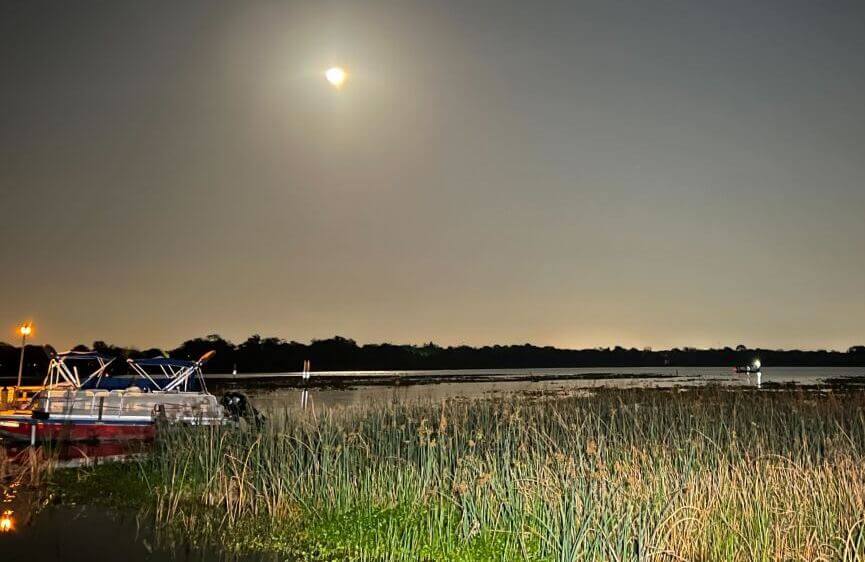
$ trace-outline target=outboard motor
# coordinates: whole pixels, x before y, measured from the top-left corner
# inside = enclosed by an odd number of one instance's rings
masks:
[[[261,427],[265,420],[265,416],[253,406],[245,394],[237,391],[229,391],[224,394],[220,402],[225,411],[226,416],[234,421],[239,421],[243,419],[257,427]]]

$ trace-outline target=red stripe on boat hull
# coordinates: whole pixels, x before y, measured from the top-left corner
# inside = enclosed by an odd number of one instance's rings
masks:
[[[36,430],[35,440],[40,442],[51,441],[57,442],[84,441],[94,442],[99,441],[153,440],[155,433],[155,424],[114,424],[96,423],[80,424],[39,422],[35,424]],[[0,426],[0,434],[5,438],[20,441],[30,441],[32,437],[31,431],[34,424],[29,422],[19,422],[19,427]]]

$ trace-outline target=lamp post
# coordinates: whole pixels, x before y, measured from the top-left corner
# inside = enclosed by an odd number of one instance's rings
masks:
[[[23,367],[24,361],[24,352],[26,344],[26,337],[32,333],[32,324],[28,323],[19,326],[18,331],[22,337],[22,342],[20,354],[18,375],[17,382],[17,387],[20,387],[22,382]]]

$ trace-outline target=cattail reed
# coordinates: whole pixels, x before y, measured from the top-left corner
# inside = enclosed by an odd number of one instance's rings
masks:
[[[290,408],[272,413],[265,428],[198,428],[173,430],[162,435],[153,458],[142,465],[156,497],[158,519],[167,524],[219,530],[217,538],[238,549],[279,551],[303,559],[404,560],[721,560],[726,561],[865,560],[865,398],[862,393],[827,394],[796,391],[746,392],[709,388],[689,391],[601,390],[594,394],[556,399],[455,400],[442,403],[383,403],[318,412],[315,416]]]

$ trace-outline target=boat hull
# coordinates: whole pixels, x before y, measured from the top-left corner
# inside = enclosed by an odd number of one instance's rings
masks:
[[[134,422],[93,422],[73,421],[75,422],[41,420],[4,416],[0,418],[0,435],[7,440],[29,442],[94,442],[142,440],[152,440],[155,435],[155,425],[152,421],[148,423]]]

